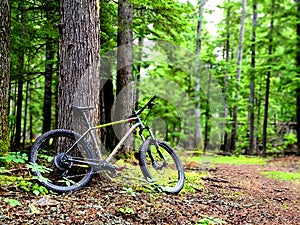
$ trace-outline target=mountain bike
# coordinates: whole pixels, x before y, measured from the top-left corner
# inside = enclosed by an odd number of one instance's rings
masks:
[[[45,187],[58,193],[63,193],[77,190],[87,185],[95,173],[107,172],[111,175],[122,173],[123,167],[118,167],[112,163],[114,157],[118,154],[121,147],[131,134],[136,130],[138,135],[141,139],[142,143],[139,149],[138,159],[140,168],[143,175],[142,180],[154,186],[160,191],[172,194],[179,193],[184,185],[184,172],[182,162],[175,152],[166,142],[156,139],[150,127],[143,123],[140,115],[147,107],[150,111],[155,104],[154,100],[158,97],[155,95],[141,108],[126,119],[115,121],[110,123],[92,126],[88,118],[88,113],[94,107],[81,107],[77,106],[73,107],[73,112],[80,116],[87,128],[81,135],[72,130],[60,129],[52,130],[45,133],[38,137],[31,149],[30,156],[30,161],[33,166],[32,172]],[[94,130],[113,125],[129,123],[130,125],[127,131],[115,147],[107,157],[102,153],[98,144]],[[144,136],[147,131],[148,136]]]

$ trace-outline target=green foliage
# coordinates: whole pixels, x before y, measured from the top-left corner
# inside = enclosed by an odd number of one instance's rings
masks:
[[[5,155],[0,157],[0,160],[7,162],[5,163],[10,163],[12,162],[17,163],[21,163],[21,164],[28,160],[27,154],[26,153],[14,152],[9,152],[9,153]]]
[[[222,219],[210,216],[203,215],[201,219],[199,219],[195,225],[214,225],[221,224],[225,224],[227,223],[222,220]]]
[[[266,176],[266,177],[278,180],[284,180],[291,181],[300,182],[300,171],[299,169],[298,173],[285,172],[281,171],[270,171],[262,172],[260,173]]]
[[[230,113],[235,105],[239,107],[236,154],[243,152],[248,148],[249,142],[248,116],[249,112],[249,85],[252,75],[254,75],[255,91],[255,104],[253,109],[255,116],[255,137],[257,141],[257,148],[261,146],[266,84],[266,73],[271,72],[271,87],[269,99],[268,122],[268,151],[280,151],[296,142],[293,137],[285,134],[281,135],[273,124],[279,122],[296,122],[295,89],[300,86],[295,63],[297,34],[296,33],[297,15],[295,2],[287,1],[276,2],[275,7],[271,7],[271,1],[263,1],[258,4],[258,22],[255,27],[256,35],[256,41],[252,41],[252,7],[254,1],[248,2],[245,29],[246,34],[245,38],[241,81],[239,85],[239,99],[236,101],[237,82],[235,78],[236,70],[236,55],[239,36],[239,32],[241,5],[239,1],[225,1],[219,6],[223,11],[224,19],[217,25],[218,35],[214,38],[209,31],[209,22],[206,16],[215,10],[204,7],[205,14],[203,18],[199,18],[199,6],[174,0],[166,1],[159,0],[151,1],[131,0],[134,10],[134,16],[132,29],[135,39],[142,38],[153,41],[164,40],[173,43],[180,49],[185,49],[194,54],[196,48],[197,28],[197,21],[201,19],[203,23],[201,42],[200,60],[209,70],[223,90],[224,98],[228,99]],[[28,140],[41,133],[43,113],[44,82],[46,43],[51,43],[56,53],[53,60],[47,62],[54,63],[52,90],[53,118],[52,127],[55,126],[55,102],[57,94],[58,79],[56,75],[58,70],[58,53],[59,29],[63,28],[59,18],[59,1],[11,1],[11,89],[9,125],[12,129],[10,133],[14,136],[19,83],[23,83],[21,89],[23,96],[21,129],[26,133],[24,138]],[[223,111],[212,110],[212,104],[221,104],[220,108],[225,107],[221,103],[213,101],[211,96],[203,88],[209,83],[205,73],[201,78],[201,93],[196,93],[194,88],[195,82],[194,75],[191,70],[185,71],[181,68],[192,68],[196,60],[182,51],[174,51],[173,55],[168,55],[171,49],[167,47],[158,50],[169,56],[161,64],[156,61],[138,62],[145,72],[141,75],[141,80],[147,80],[146,93],[168,95],[168,101],[159,101],[160,107],[155,110],[153,115],[162,115],[160,123],[156,123],[156,130],[159,136],[173,144],[187,145],[195,126],[195,120],[190,118],[192,109],[199,103],[201,108],[201,124],[203,128],[203,136],[210,137],[210,141],[214,140],[217,146],[221,145],[224,140],[218,133],[220,126],[210,122],[213,116],[222,117]],[[118,11],[116,2],[101,0],[100,5],[101,41],[101,54],[109,51],[117,47]],[[180,90],[189,96],[190,104],[182,104],[178,107],[172,103],[181,100]],[[255,68],[251,68],[251,46],[256,43]],[[273,17],[274,26],[272,42],[270,44],[270,34],[271,10],[275,11]],[[176,88],[168,82],[158,87],[155,81],[160,79],[177,83]],[[0,141],[0,149],[8,151],[8,142]],[[229,60],[225,60],[227,41],[229,45]],[[231,128],[231,122],[225,126],[229,135]],[[225,75],[228,76],[228,87],[225,91]],[[273,50],[272,54],[267,53],[272,43]],[[200,101],[194,101],[195,96],[200,96]],[[135,68],[134,78],[140,72]],[[210,86],[211,94],[216,91]],[[228,123],[233,118],[229,114]],[[111,71],[114,79],[115,71]],[[20,66],[22,57],[24,62]],[[155,120],[154,116],[149,118]]]
[[[229,156],[211,155],[205,155],[201,156],[195,156],[191,157],[189,161],[194,162],[203,162],[204,159],[206,163],[217,164],[232,164],[236,165],[251,164],[262,165],[266,163],[264,158],[258,157],[246,156],[242,155],[238,156]]]
[[[37,178],[29,176],[30,169],[33,169],[41,171],[49,171],[42,167],[31,164],[24,163],[29,159],[25,153],[15,152],[10,152],[5,155],[0,157],[1,161],[5,162],[5,167],[0,167],[0,185],[8,187],[20,188],[27,192],[31,192],[36,195],[43,194],[47,194],[48,190],[44,187],[36,183]],[[24,176],[24,171],[28,175],[26,176]]]
[[[204,172],[194,171],[185,171],[185,183],[184,187],[182,191],[182,193],[193,193],[202,189],[203,188],[202,183],[202,182],[201,178],[209,176],[208,174]]]
[[[134,210],[131,208],[127,206],[125,208],[121,207],[118,209],[119,211],[120,212],[127,215],[128,214],[134,214]]]
[[[9,198],[4,198],[4,202],[9,203],[10,206],[13,207],[18,206],[22,206],[22,205],[18,200]]]
[[[287,147],[295,144],[296,142],[297,144],[297,137],[295,133],[287,133],[289,134],[285,134],[284,139],[284,146]]]
[[[122,188],[124,192],[129,194],[135,197],[136,196],[136,192],[134,191],[132,187],[127,188],[125,187]]]

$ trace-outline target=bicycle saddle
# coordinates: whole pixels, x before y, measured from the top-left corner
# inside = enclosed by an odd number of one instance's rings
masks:
[[[93,109],[94,109],[94,107],[84,106],[73,106],[73,109],[76,113],[76,111],[79,112],[84,112],[89,111]]]

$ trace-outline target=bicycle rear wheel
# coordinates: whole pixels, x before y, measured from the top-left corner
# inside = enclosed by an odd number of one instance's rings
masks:
[[[184,185],[184,173],[183,166],[178,156],[175,152],[169,145],[164,142],[156,140],[146,140],[142,145],[140,149],[140,158],[139,158],[141,170],[145,178],[150,184],[154,184],[159,190],[171,194],[175,194],[179,193],[182,189]]]
[[[73,191],[78,189],[86,185],[90,181],[93,170],[86,162],[85,164],[86,159],[94,159],[94,155],[89,144],[85,140],[80,140],[75,146],[74,144],[80,136],[76,133],[70,130],[64,130],[60,129],[50,131],[40,136],[36,141],[32,147],[30,155],[30,162],[32,163],[32,167],[33,174],[37,176],[39,181],[47,188],[56,192],[61,193]],[[68,150],[74,145],[74,146],[69,152]],[[77,159],[77,162],[72,161]]]

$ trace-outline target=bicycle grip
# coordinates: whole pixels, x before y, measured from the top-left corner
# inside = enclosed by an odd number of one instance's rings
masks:
[[[136,112],[137,115],[141,114],[145,109],[147,107],[151,107],[151,105],[155,104],[153,102],[158,96],[159,95],[155,95],[147,102],[148,103],[144,105],[141,109]]]
[[[154,101],[158,96],[156,93],[149,101],[147,104],[147,105]]]

